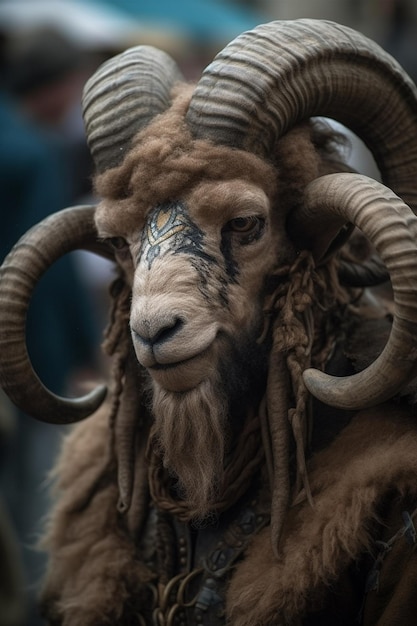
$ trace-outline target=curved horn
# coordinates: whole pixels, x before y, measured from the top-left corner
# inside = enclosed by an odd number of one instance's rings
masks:
[[[225,48],[205,70],[194,92],[187,114],[187,120],[195,137],[208,139],[218,143],[245,149],[268,158],[273,158],[273,149],[278,139],[295,124],[312,116],[325,116],[334,118],[353,130],[369,147],[381,171],[383,182],[397,193],[417,213],[417,195],[415,181],[415,165],[417,161],[417,88],[395,60],[377,45],[362,35],[346,27],[327,21],[304,19],[292,21],[277,21],[262,25],[238,37]]]
[[[102,244],[98,242],[94,221],[95,206],[82,206],[69,208],[53,214],[28,231],[19,241],[5,259],[0,269],[0,384],[12,401],[23,411],[42,421],[61,424],[70,423],[81,420],[93,413],[102,403],[106,394],[106,388],[101,386],[80,399],[68,399],[57,396],[45,388],[33,370],[27,350],[25,336],[26,314],[34,288],[46,270],[60,257],[73,250],[82,248],[112,259],[110,251]]]
[[[102,172],[121,163],[124,156],[134,135],[148,124],[154,116],[166,110],[171,102],[170,92],[174,83],[184,80],[174,61],[165,53],[150,46],[138,46],[129,49],[105,62],[85,84],[83,96],[83,112],[88,144],[98,172]]]
[[[394,319],[389,339],[383,351],[371,365],[360,373],[345,377],[334,377],[310,368],[304,372],[304,382],[311,393],[326,404],[348,410],[361,409],[384,401],[394,396],[416,374],[417,366],[417,218],[406,204],[388,188],[365,176],[344,173],[324,176],[315,180],[307,187],[304,206],[296,216],[307,232],[309,226],[322,221],[323,215],[336,216],[355,224],[372,243],[389,270],[394,298]]]

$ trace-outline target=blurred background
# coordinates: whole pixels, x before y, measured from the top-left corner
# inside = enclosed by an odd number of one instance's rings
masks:
[[[84,137],[80,104],[83,85],[101,62],[130,46],[143,43],[157,46],[172,55],[188,80],[196,80],[218,51],[240,33],[266,21],[306,17],[330,19],[355,28],[375,40],[398,59],[415,81],[417,77],[417,1],[411,0],[236,0],[0,0],[0,263],[18,239],[29,227],[49,214],[68,206],[95,202],[91,187],[92,165]],[[50,504],[48,493],[48,472],[53,464],[66,428],[39,423],[16,410],[0,392],[0,626],[41,626],[42,622],[36,611],[36,597],[46,560],[35,546]],[[80,392],[85,381],[96,381],[106,375],[108,365],[100,352],[100,340],[106,321],[107,291],[113,272],[110,264],[86,253],[74,253],[56,263],[41,282],[30,307],[27,335],[31,359],[42,380],[55,392],[72,395]],[[362,172],[378,177],[375,165],[361,142],[351,135],[351,163]]]

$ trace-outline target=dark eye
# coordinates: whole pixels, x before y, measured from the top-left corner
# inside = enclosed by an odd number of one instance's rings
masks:
[[[260,219],[256,216],[249,216],[247,217],[238,217],[231,220],[227,223],[225,229],[228,231],[245,234],[249,233],[253,230],[257,229],[260,223]]]
[[[116,237],[111,237],[107,239],[108,242],[113,249],[117,251],[121,251],[126,249],[128,245],[126,240],[122,237],[118,236]]]

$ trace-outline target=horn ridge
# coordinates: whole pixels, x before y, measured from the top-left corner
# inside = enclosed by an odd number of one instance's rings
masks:
[[[317,179],[308,185],[303,206],[300,210],[299,218],[303,228],[322,223],[323,216],[337,216],[356,225],[372,243],[388,270],[393,291],[394,303],[394,318],[390,336],[384,349],[374,362],[361,372],[351,376],[335,377],[313,369],[306,370],[303,375],[305,384],[312,394],[329,405],[344,409],[353,410],[375,405],[392,397],[402,389],[416,373],[415,357],[417,353],[417,303],[415,295],[417,291],[417,218],[406,204],[388,188],[369,178],[358,174],[343,173],[327,175]]]
[[[375,43],[351,29],[328,21],[304,19],[291,21],[277,21],[264,24],[239,36],[221,51],[204,72],[194,91],[186,116],[194,137],[247,150],[269,159],[273,158],[275,145],[282,135],[299,122],[313,116],[331,117],[346,125],[361,138],[370,149],[380,169],[384,183],[395,190],[413,209],[417,211],[417,198],[415,190],[415,168],[410,165],[417,163],[417,88],[398,63]]]
[[[167,109],[171,102],[171,90],[174,84],[184,80],[175,62],[168,54],[151,46],[135,46],[105,62],[86,83],[83,95],[83,113],[88,144],[98,171],[102,172],[109,168],[119,165],[127,151],[134,135],[151,121],[153,117]]]

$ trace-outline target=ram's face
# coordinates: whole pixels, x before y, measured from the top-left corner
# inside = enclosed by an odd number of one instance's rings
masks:
[[[279,243],[272,227],[270,201],[262,188],[237,180],[231,181],[200,183],[191,189],[181,198],[158,203],[147,211],[137,228],[128,235],[129,251],[134,267],[130,324],[133,343],[138,360],[148,371],[155,382],[161,387],[171,391],[185,391],[196,387],[226,360],[228,354],[239,346],[252,350],[263,330],[262,304],[266,278],[275,262],[275,252]],[[106,237],[116,237],[117,233],[101,232]]]

